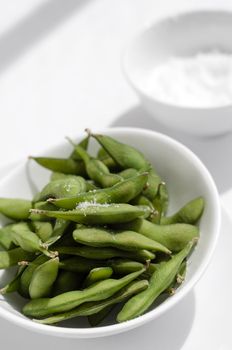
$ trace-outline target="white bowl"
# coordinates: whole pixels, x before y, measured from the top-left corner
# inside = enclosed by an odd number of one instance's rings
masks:
[[[107,325],[95,328],[89,328],[82,318],[71,320],[66,327],[44,325],[36,323],[22,315],[20,311],[25,300],[15,293],[5,297],[0,297],[0,315],[13,323],[31,330],[51,335],[66,337],[83,337],[87,338],[105,336],[122,332],[142,325],[158,317],[169,310],[188,293],[203,274],[210,260],[215,247],[219,232],[220,218],[220,209],[218,193],[211,175],[199,159],[188,149],[178,142],[162,134],[143,129],[129,128],[113,128],[100,131],[121,141],[139,148],[156,168],[158,172],[167,184],[170,196],[170,202],[169,213],[173,212],[188,201],[200,195],[205,198],[206,206],[200,225],[201,237],[188,262],[187,279],[174,295],[142,316],[124,323]],[[20,197],[29,198],[45,184],[48,179],[50,172],[32,162],[23,164],[0,183],[0,196]],[[48,156],[55,156],[60,157],[69,155],[71,151],[70,145],[66,142],[62,142],[55,147],[49,148],[43,153]],[[1,270],[0,275],[0,283],[9,274]],[[97,148],[94,141],[90,148],[91,153]],[[77,136],[76,141],[80,140],[84,135]]]
[[[122,65],[123,71],[127,79],[140,98],[142,104],[155,119],[166,126],[192,134],[203,136],[209,136],[226,133],[232,130],[232,104],[224,107],[200,108],[195,107],[191,108],[178,106],[160,101],[153,96],[146,88],[147,79],[154,68],[165,61],[169,58],[175,56],[193,56],[200,52],[216,51],[223,52],[232,53],[232,43],[230,34],[232,33],[232,12],[214,11],[196,11],[182,14],[161,20],[148,27],[135,37],[125,50],[122,59]]]

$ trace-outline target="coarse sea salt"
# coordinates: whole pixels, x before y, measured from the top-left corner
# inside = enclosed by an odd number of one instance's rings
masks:
[[[219,107],[228,105],[232,103],[232,54],[220,52],[206,52],[204,53],[199,53],[194,56],[182,57],[172,57],[163,63],[154,68],[147,77],[145,85],[146,91],[155,98],[162,102],[185,107],[200,107],[204,108],[211,107]]]
[[[78,209],[85,209],[89,207],[107,207],[110,205],[106,203],[103,204],[99,203],[98,203],[94,201],[91,201],[89,202],[86,201],[84,202],[77,203],[79,204],[75,207]]]

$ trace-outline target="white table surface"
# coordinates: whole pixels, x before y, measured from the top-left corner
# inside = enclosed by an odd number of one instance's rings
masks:
[[[232,208],[232,194],[227,191],[232,188],[232,166],[231,161],[232,133],[220,138],[198,139],[165,128],[159,125],[142,109],[137,98],[125,81],[120,70],[120,59],[122,51],[128,41],[140,28],[158,18],[181,11],[203,8],[220,8],[232,10],[232,2],[224,0],[116,0],[20,0],[20,4],[12,0],[5,1],[0,0],[0,160],[0,165],[9,164],[14,165],[18,159],[23,159],[30,154],[37,154],[48,146],[57,142],[66,135],[72,136],[87,127],[96,128],[108,126],[131,126],[148,128],[163,132],[181,141],[193,150],[202,160],[210,170],[224,199],[228,209]],[[105,343],[101,340],[82,341],[56,339],[28,332],[7,322],[0,318],[0,340],[6,350],[19,347],[25,350],[56,346],[56,349],[92,348],[99,349],[139,349],[146,344],[152,346],[151,339],[154,323],[117,337],[110,337]],[[184,339],[175,326],[171,332],[172,344],[167,341],[160,350],[181,349]],[[178,313],[181,319],[187,309],[188,304],[194,303],[194,291],[180,306]],[[187,335],[191,329],[193,310],[187,315],[186,324],[182,325]],[[0,178],[5,175],[0,170]],[[225,346],[219,350],[228,350]],[[190,346],[183,349],[192,350]],[[173,312],[173,325],[175,316]]]

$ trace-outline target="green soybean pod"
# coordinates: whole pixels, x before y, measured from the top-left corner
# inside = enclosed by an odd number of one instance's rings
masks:
[[[77,195],[78,193],[87,191],[86,190],[86,183],[84,179],[84,178],[76,176],[77,177],[71,177],[63,179],[54,180],[48,183],[42,190],[39,195],[37,199],[37,201],[43,201],[49,198],[60,198],[65,197],[69,198]]]
[[[66,174],[72,174],[76,175],[85,176],[85,167],[83,162],[81,161],[76,161],[73,159],[60,158],[46,157],[30,157],[30,159],[32,159],[37,163],[43,167],[52,171],[56,172],[60,172]]]
[[[110,187],[117,183],[122,179],[119,175],[115,174],[111,174],[109,170],[105,164],[98,159],[91,157],[90,156],[82,147],[78,146],[77,145],[76,150],[76,151],[80,156],[84,162],[88,176],[102,187]]]
[[[83,276],[85,276],[83,274],[79,274],[69,271],[61,270],[58,275],[56,281],[54,282],[52,295],[54,296],[70,291],[80,289],[81,286],[84,278]]]
[[[124,275],[137,271],[141,270],[144,266],[142,263],[128,259],[110,259],[112,260],[108,260],[107,264],[111,266],[114,271],[114,273],[120,275]]]
[[[114,171],[118,169],[118,167],[116,163],[110,155],[106,152],[104,148],[100,147],[97,154],[97,158],[103,162],[111,171]]]
[[[162,181],[160,177],[157,173],[154,168],[151,168],[149,171],[147,185],[148,186],[144,189],[142,194],[147,197],[150,201],[153,201],[157,193],[158,189],[158,187],[161,182]]]
[[[81,305],[73,310],[62,313],[57,314],[53,316],[43,319],[37,319],[34,321],[44,324],[52,324],[57,323],[62,321],[80,316],[88,316],[93,315],[91,316],[98,315],[102,311],[110,309],[111,311],[112,306],[116,304],[124,301],[133,295],[138,293],[144,290],[148,287],[148,281],[144,280],[139,281],[132,281],[118,292],[112,296],[104,300],[96,302],[88,302]],[[90,323],[96,323],[96,318],[89,318]],[[102,316],[101,319],[102,321]]]
[[[196,224],[199,220],[203,213],[204,209],[204,201],[203,197],[197,197],[186,204],[174,214],[172,216],[166,217],[165,216],[161,218],[161,222],[160,220],[161,225],[164,225],[176,223],[181,223]]]
[[[19,262],[24,261],[29,261],[33,259],[34,255],[34,254],[31,253],[24,250],[20,247],[19,247],[6,251],[0,251],[0,269],[5,269],[18,264]]]
[[[77,204],[85,202],[91,202],[103,204],[118,203],[126,203],[130,201],[140,193],[144,187],[146,183],[147,179],[147,173],[143,173],[120,182],[111,187],[106,188],[104,189],[94,190],[87,193],[81,193],[76,196],[72,198],[66,198],[52,199],[48,201],[52,203],[58,207],[66,209],[72,209],[76,208]]]
[[[37,235],[30,230],[27,224],[22,222],[22,223],[15,224],[12,229],[12,233],[11,235],[15,243],[21,247],[24,250],[28,252],[34,253],[41,252],[46,255],[50,257],[54,257],[58,254],[56,252],[48,251],[48,246],[39,239]]]
[[[89,135],[87,135],[82,141],[77,144],[76,144],[69,138],[66,139],[72,144],[74,148],[69,158],[73,159],[80,162],[81,158],[77,152],[76,151],[75,147],[78,145],[82,147],[83,149],[87,150],[89,142]]]
[[[67,211],[51,211],[32,209],[31,212],[37,214],[44,215],[48,217],[61,219],[73,221],[75,222],[89,225],[94,224],[109,224],[123,222],[127,222],[141,216],[146,217],[150,215],[151,209],[146,206],[134,206],[127,204],[100,204],[84,203],[80,203],[76,209]]]
[[[105,135],[95,134],[89,134],[95,138],[106,151],[115,161],[122,169],[133,168],[137,170],[146,170],[150,168],[149,162],[147,161],[142,153],[133,147],[129,145],[120,142],[111,137]]]
[[[44,242],[46,242],[52,235],[53,231],[53,227],[51,223],[51,222],[33,221],[32,220],[31,225],[32,229],[40,239]]]
[[[84,288],[88,287],[93,284],[99,281],[104,280],[105,280],[111,277],[113,273],[113,269],[111,267],[105,266],[103,267],[98,267],[91,270],[84,281],[83,286]]]
[[[11,236],[12,228],[12,224],[10,224],[1,228],[0,229],[0,246],[6,250],[7,250],[11,249],[15,247],[15,245]]]
[[[153,260],[155,258],[155,254],[154,253],[144,249],[143,250],[129,251],[124,251],[116,248],[108,247],[103,248],[105,249],[100,248],[82,245],[72,246],[62,246],[64,245],[56,247],[56,251],[60,254],[73,255],[81,256],[88,259],[95,259],[99,260],[110,259],[116,257],[130,258],[131,259],[137,261],[145,262],[149,260]]]
[[[152,275],[149,283],[149,287],[145,291],[140,293],[133,297],[124,305],[122,309],[117,316],[117,321],[120,322],[126,321],[132,319],[141,315],[149,308],[156,299],[163,291],[167,289],[174,279],[176,275],[183,260],[187,257],[191,250],[195,241],[191,241],[193,242],[188,243],[184,249],[178,253],[170,260],[168,262],[162,263],[160,265],[155,271]]]
[[[50,259],[37,267],[36,268],[33,273],[32,276],[29,287],[29,294],[31,299],[35,299],[47,296],[51,293],[52,287],[57,277],[58,273],[59,263],[59,259],[57,258],[52,258],[54,259]]]
[[[157,251],[169,254],[172,252],[161,244],[136,232],[132,231],[113,232],[102,228],[87,227],[85,228],[79,228],[73,232],[73,237],[76,242],[87,245],[95,247],[113,247],[118,248],[123,250],[134,251],[145,249],[153,252],[157,252]]]
[[[133,168],[129,168],[127,169],[123,170],[117,174],[124,179],[128,179],[132,177],[137,176],[139,174],[138,170],[137,170]]]
[[[23,272],[26,266],[20,266],[18,269],[18,270],[15,277],[3,287],[0,290],[0,295],[8,294],[14,292],[18,290],[20,285],[20,279]]]
[[[89,259],[84,258],[79,256],[73,256],[75,257],[68,258],[60,261],[59,266],[60,269],[73,272],[84,274],[82,273],[89,273],[89,271],[96,267],[100,267],[106,265],[106,262],[101,260]]]
[[[124,229],[134,230],[135,231],[165,246],[173,252],[177,252],[184,248],[186,244],[194,238],[199,236],[199,228],[193,225],[181,223],[178,224],[162,225],[155,224],[143,219],[137,219],[127,224],[123,225]]]
[[[46,316],[57,313],[68,311],[73,309],[82,304],[86,302],[95,301],[100,301],[109,298],[138,277],[139,275],[143,273],[145,269],[140,270],[127,275],[119,279],[109,279],[98,282],[83,290],[79,291],[72,291],[64,293],[52,298],[41,298],[32,300],[27,303],[23,308],[23,312],[26,316],[37,317],[41,317]]]
[[[9,218],[15,220],[23,220],[28,219],[29,215],[29,211],[32,207],[32,205],[31,201],[25,199],[11,198],[0,198],[0,213]]]
[[[39,210],[56,210],[56,207],[51,203],[45,201],[41,201],[33,204],[33,208]],[[46,217],[46,216],[33,213],[32,214],[30,210],[29,220],[30,219],[32,221],[46,221],[46,222],[50,220],[50,221],[53,220]]]
[[[26,267],[22,274],[20,278],[19,293],[22,296],[26,298],[29,298],[29,287],[33,273],[37,267],[47,261],[48,261],[49,258],[47,256],[43,255],[38,255],[33,261],[29,262],[28,266],[26,266]]]

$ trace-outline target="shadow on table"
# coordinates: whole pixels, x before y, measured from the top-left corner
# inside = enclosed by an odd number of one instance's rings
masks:
[[[195,153],[196,153],[208,168],[214,178],[220,193],[224,192],[232,187],[232,164],[231,160],[232,138],[232,133],[224,135],[219,137],[203,138],[196,137],[182,133],[178,131],[174,131],[167,128],[159,123],[139,105],[138,105],[116,118],[110,126],[128,126],[139,127],[157,131],[165,134],[176,139],[184,144],[188,147]]]
[[[66,21],[68,19],[84,6],[89,3],[89,0],[51,0],[44,2],[40,5],[35,7],[34,11],[30,12],[27,16],[24,17],[8,30],[0,35],[0,74],[4,69],[4,71],[15,61],[29,49],[50,32],[59,25]]]
[[[47,349],[54,348],[57,350],[65,349],[70,350],[78,349],[93,350],[103,350],[107,349],[114,350],[122,349],[133,350],[138,350],[146,348],[168,350],[180,350],[185,342],[191,330],[195,312],[195,298],[194,291],[187,295],[187,296],[168,312],[157,319],[143,326],[127,332],[112,336],[94,339],[68,339],[44,336],[42,334],[32,333],[25,330],[20,327],[14,328],[14,339],[10,341],[7,332],[7,324],[0,321],[1,331],[1,340],[3,344],[6,340],[10,347],[10,342],[20,342],[21,347],[25,349],[29,349],[29,345],[33,346],[34,350],[40,349],[44,347]]]

